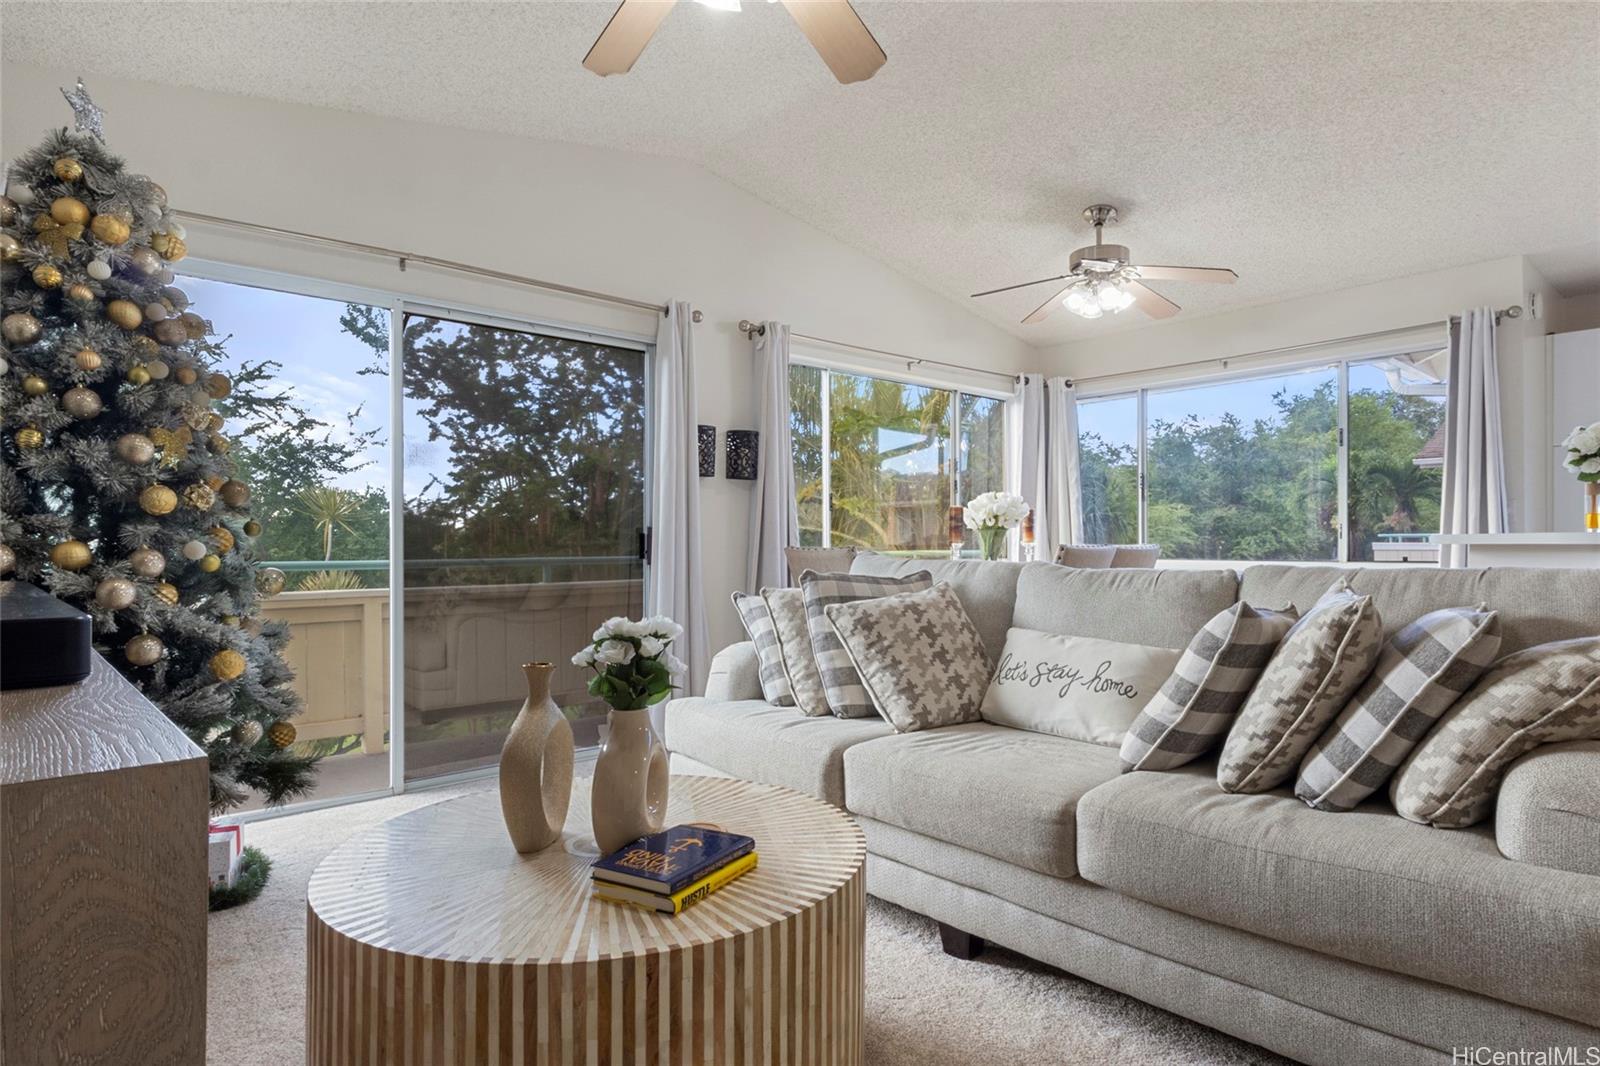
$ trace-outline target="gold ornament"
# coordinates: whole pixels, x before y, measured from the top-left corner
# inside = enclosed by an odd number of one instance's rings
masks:
[[[211,444],[212,450],[219,454],[227,454],[231,447],[231,441],[220,433],[211,435]]]
[[[264,732],[263,728],[259,722],[247,720],[236,724],[229,733],[229,738],[234,743],[252,749],[262,738]]]
[[[133,582],[121,577],[108,577],[99,582],[96,587],[94,597],[98,605],[109,610],[122,610],[132,605],[136,597],[136,587]]]
[[[81,283],[74,283],[65,289],[65,295],[67,299],[75,303],[87,305],[93,303],[97,297],[90,287]]]
[[[152,249],[140,245],[127,252],[130,264],[135,270],[146,276],[156,275],[162,268],[162,262],[160,258]]]
[[[131,234],[131,227],[128,221],[114,215],[102,214],[95,216],[90,224],[90,230],[100,241],[113,246],[118,246],[126,242]]]
[[[154,323],[151,331],[155,339],[163,345],[173,346],[181,344],[190,338],[181,321],[174,319],[165,319]]]
[[[208,532],[219,552],[226,553],[233,550],[236,544],[235,536],[224,526],[219,525],[211,528]]]
[[[183,239],[172,233],[156,233],[151,236],[151,247],[166,260],[170,262],[175,262],[184,258],[187,252],[186,244]]]
[[[268,567],[260,570],[256,577],[256,584],[258,589],[263,595],[270,596],[276,595],[282,591],[286,582],[286,576],[282,570],[274,567]]]
[[[115,299],[106,304],[105,311],[107,317],[116,325],[126,330],[131,331],[137,329],[143,323],[143,315],[138,306],[131,301],[124,299]]]
[[[189,407],[183,413],[184,420],[193,431],[205,430],[209,422],[209,413],[205,407]]]
[[[20,449],[35,449],[41,447],[44,442],[43,433],[35,427],[27,426],[15,432],[15,440]]]
[[[171,513],[177,507],[177,494],[169,487],[159,484],[148,485],[140,494],[139,502],[142,509],[153,516],[161,516]]]
[[[235,628],[239,628],[241,620],[239,615],[228,614],[221,617],[222,623]]]
[[[0,576],[11,572],[15,569],[16,559],[15,552],[8,545],[0,544]]]
[[[180,426],[175,429],[168,429],[159,427],[148,430],[148,436],[155,446],[162,451],[162,467],[174,467],[182,461],[192,441],[192,431],[186,426]]]
[[[246,667],[246,661],[240,653],[232,649],[223,649],[214,654],[209,661],[209,666],[214,676],[221,681],[233,681],[244,674]]]
[[[48,383],[40,376],[31,374],[24,377],[22,384],[23,390],[26,395],[33,397],[44,395],[49,389]]]
[[[9,226],[15,222],[18,214],[18,206],[15,200],[8,196],[0,195],[0,225]]]
[[[219,475],[212,474],[204,478],[205,484],[214,491],[220,490],[226,479]]]
[[[43,332],[43,325],[39,319],[26,312],[17,312],[4,316],[0,321],[0,336],[9,344],[16,346],[28,345],[39,339]]]
[[[160,639],[150,634],[141,634],[129,640],[124,648],[125,658],[135,666],[150,666],[159,660],[164,650],[164,646]]]
[[[79,350],[74,356],[74,363],[81,371],[91,372],[100,368],[103,361],[98,352],[89,348]]]
[[[42,264],[34,268],[31,275],[35,285],[43,289],[53,289],[59,287],[63,281],[63,277],[59,269],[49,264]]]
[[[166,566],[165,557],[159,552],[146,546],[133,550],[128,557],[128,563],[135,573],[140,576],[150,578],[158,577],[163,573]]]
[[[220,431],[225,423],[224,417],[219,414],[213,413],[209,415],[206,428],[213,433]]]
[[[183,501],[191,508],[202,511],[208,511],[215,503],[217,494],[204,483],[197,482],[186,487],[183,491]]]
[[[93,390],[83,386],[76,386],[62,395],[62,406],[66,412],[76,418],[87,419],[95,417],[101,413],[103,406],[100,396]]]
[[[155,454],[155,445],[151,438],[139,433],[127,433],[118,438],[115,444],[115,449],[118,455],[123,461],[137,465],[151,461]]]
[[[90,222],[90,210],[81,200],[69,196],[55,199],[50,206],[50,218],[60,226],[75,224],[82,225]]]
[[[136,364],[130,368],[126,375],[126,380],[137,388],[149,384],[151,378],[147,369],[142,364]]]
[[[261,523],[253,519],[244,523],[242,528],[244,533],[248,536],[253,537],[259,537],[262,531]]]
[[[188,339],[199,340],[205,337],[208,331],[208,327],[205,320],[197,314],[186,311],[177,317],[184,327]]]
[[[169,605],[176,605],[179,600],[179,593],[177,588],[168,582],[159,582],[152,587],[152,594],[161,601]]]
[[[0,233],[0,262],[12,262],[20,259],[23,249],[20,241],[10,233]]]
[[[84,225],[76,222],[61,224],[46,214],[40,214],[35,217],[33,225],[40,243],[45,245],[55,258],[66,258],[69,253],[69,243],[83,237]]]
[[[195,383],[198,377],[197,373],[192,367],[180,367],[174,373],[175,378],[180,384],[187,385],[191,385]]]
[[[135,353],[145,360],[154,359],[160,352],[160,347],[153,338],[138,333],[130,340]]]
[[[296,730],[292,723],[285,720],[280,720],[273,723],[267,731],[268,738],[275,748],[283,749],[294,743],[296,736]]]
[[[69,157],[63,157],[55,160],[52,167],[52,171],[59,180],[66,182],[75,182],[83,176],[83,165],[76,159]]]
[[[209,553],[202,557],[199,563],[200,568],[203,572],[212,573],[220,569],[221,565],[221,560],[219,556],[215,554]]]
[[[224,399],[231,393],[231,381],[227,376],[221,373],[211,373],[206,379],[204,387],[206,393],[214,399]]]
[[[245,483],[235,480],[228,480],[219,491],[222,500],[228,507],[237,508],[246,506],[250,501],[251,496],[249,487]]]
[[[61,570],[78,571],[87,567],[92,561],[91,551],[84,542],[77,540],[68,540],[52,546],[49,553],[50,562]]]
[[[150,373],[152,380],[160,381],[166,379],[170,372],[170,368],[167,363],[160,359],[152,359],[145,363],[146,369]]]

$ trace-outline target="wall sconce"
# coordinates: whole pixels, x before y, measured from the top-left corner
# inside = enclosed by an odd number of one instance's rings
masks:
[[[698,456],[699,476],[703,478],[711,478],[715,476],[716,453],[716,428],[711,425],[698,425]]]
[[[750,430],[728,430],[725,434],[725,477],[729,479],[742,480],[755,480],[757,476],[758,446],[758,431]]]

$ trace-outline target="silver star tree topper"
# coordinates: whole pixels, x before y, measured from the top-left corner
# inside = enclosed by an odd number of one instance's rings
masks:
[[[75,127],[77,131],[89,133],[105,144],[102,126],[103,110],[93,102],[80,76],[73,91],[61,90],[75,115]]]

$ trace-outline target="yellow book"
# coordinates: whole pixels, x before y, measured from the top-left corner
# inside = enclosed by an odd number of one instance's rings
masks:
[[[675,894],[666,896],[603,882],[595,882],[594,893],[597,897],[608,902],[631,905],[662,913],[675,915],[736,879],[757,866],[757,853],[751,852],[716,870]]]

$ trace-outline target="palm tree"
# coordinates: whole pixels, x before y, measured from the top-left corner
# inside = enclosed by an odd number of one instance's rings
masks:
[[[355,533],[348,520],[359,512],[361,499],[353,492],[329,486],[320,485],[301,490],[297,495],[300,512],[310,518],[317,529],[321,531],[324,556],[324,560],[331,560],[334,529],[335,525],[350,533]]]
[[[1421,468],[1410,462],[1401,461],[1374,465],[1368,469],[1368,475],[1383,485],[1393,499],[1394,509],[1383,521],[1392,531],[1401,533],[1412,532],[1418,528],[1419,504],[1425,498],[1437,492],[1439,484],[1438,475],[1432,470]]]

